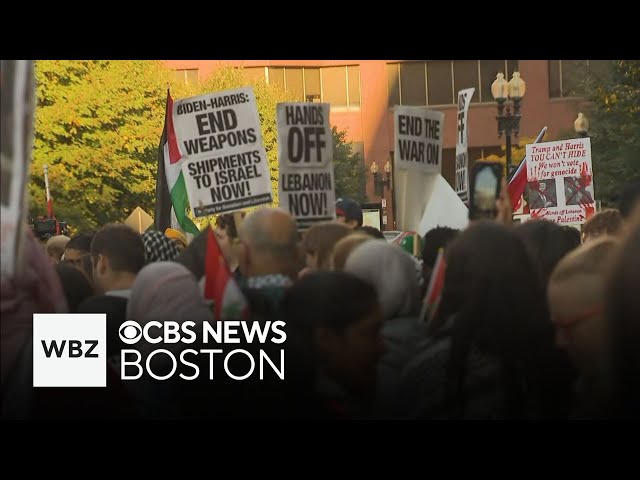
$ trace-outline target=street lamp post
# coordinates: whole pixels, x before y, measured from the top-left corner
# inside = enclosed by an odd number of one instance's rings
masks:
[[[370,170],[373,176],[374,184],[375,191],[376,195],[382,197],[384,194],[384,187],[391,189],[391,166],[390,161],[387,161],[383,168],[384,169],[385,177],[384,179],[379,177],[379,168],[375,160],[371,165]]]
[[[584,113],[579,113],[578,116],[574,122],[574,128],[578,136],[582,138],[585,138],[589,136],[588,129],[589,131],[589,123],[587,119],[583,114]]]
[[[511,144],[511,134],[518,136],[520,120],[520,105],[526,90],[526,85],[519,72],[514,72],[511,80],[507,82],[503,73],[498,73],[491,87],[492,94],[498,105],[498,114],[496,118],[498,123],[498,134],[500,138],[504,132],[506,143],[506,173],[508,177],[511,172],[512,157]],[[511,110],[508,100],[511,100],[513,104],[513,113]]]

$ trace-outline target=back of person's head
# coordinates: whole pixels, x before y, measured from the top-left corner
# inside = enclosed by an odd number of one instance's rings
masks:
[[[66,245],[66,250],[76,250],[80,252],[86,253],[90,253],[91,249],[91,244],[95,233],[81,233],[72,237]]]
[[[345,271],[373,284],[377,292],[385,320],[389,319],[417,314],[420,302],[419,286],[415,264],[411,256],[404,251],[397,245],[375,240],[369,240],[356,247],[349,255],[344,266]]]
[[[428,283],[438,255],[440,248],[446,249],[450,242],[456,238],[459,234],[460,230],[449,227],[443,227],[439,226],[430,230],[424,235],[422,243],[423,277],[425,282]]]
[[[142,234],[142,240],[144,244],[146,262],[149,263],[160,261],[172,261],[179,255],[180,250],[176,242],[171,239],[161,232],[151,230]]]
[[[554,269],[549,279],[549,283],[564,281],[579,275],[593,275],[602,276],[606,274],[606,267],[612,253],[618,242],[616,237],[610,236],[604,236],[577,248],[569,253],[560,260]]]
[[[582,233],[584,242],[591,240],[603,235],[616,235],[623,229],[623,219],[619,210],[615,209],[604,209],[588,219],[584,225]]]
[[[60,263],[55,266],[58,277],[60,280],[69,309],[70,313],[76,313],[80,304],[86,299],[90,297],[94,294],[92,286],[85,273],[78,268],[69,264],[64,263]]]
[[[143,268],[146,262],[145,257],[145,247],[142,239],[140,235],[128,226],[123,224],[108,224],[95,234],[91,244],[91,254],[94,270],[101,256],[106,257],[109,263],[110,269],[115,272],[125,272],[136,274]]]
[[[378,229],[372,226],[366,225],[358,227],[355,229],[357,232],[361,232],[371,236],[372,237],[376,239],[386,240],[384,234]]]
[[[382,319],[375,289],[368,282],[343,272],[333,272],[319,271],[306,275],[289,289],[285,295],[281,306],[282,318],[291,334],[287,345],[299,352],[306,352],[306,358],[313,357],[312,361],[354,394],[358,394],[370,392],[375,383],[376,365],[379,358],[384,352],[384,345],[380,333]]]
[[[640,348],[640,297],[637,292],[640,284],[640,207],[629,220],[630,227],[614,259],[611,274],[607,283],[606,313],[611,325],[611,344],[614,390],[614,414],[618,416],[639,418],[640,414]]]
[[[529,411],[542,417],[561,417],[568,414],[571,385],[575,375],[566,358],[555,346],[541,278],[530,253],[523,242],[513,230],[495,222],[481,221],[472,225],[453,241],[448,250],[444,289],[436,324],[451,318],[451,347],[447,367],[447,394],[453,403],[465,398],[460,389],[466,376],[473,350],[499,361],[503,375],[500,385],[504,392],[504,416],[521,418]]]
[[[344,224],[335,222],[322,222],[311,227],[304,236],[302,243],[302,247],[307,257],[307,266],[311,268],[318,269],[328,270],[330,266],[331,253],[334,246],[338,241],[354,231]]]
[[[574,249],[580,246],[582,242],[582,237],[581,233],[579,229],[569,225],[562,225],[561,227],[569,244],[575,245]]]
[[[636,181],[626,185],[623,189],[618,202],[621,215],[626,220],[630,218],[634,210],[640,203],[640,181]]]
[[[548,220],[531,220],[515,227],[515,233],[522,239],[533,256],[540,272],[545,286],[548,282],[549,276],[561,258],[581,244],[580,234],[577,229],[570,227],[564,227]]]
[[[332,270],[340,271],[344,270],[347,259],[351,253],[355,248],[363,243],[372,240],[371,236],[361,233],[355,232],[339,240],[334,246],[332,251],[331,266]]]
[[[238,232],[240,241],[239,262],[242,274],[246,277],[274,274],[280,274],[295,278],[297,274],[298,258],[297,240],[298,236],[295,220],[287,211],[277,208],[262,208],[249,213],[242,223]]]
[[[49,257],[54,263],[58,263],[60,260],[65,250],[66,246],[70,240],[68,236],[62,235],[57,235],[49,238],[46,243],[46,250]]]
[[[556,344],[567,352],[575,366],[585,372],[592,372],[604,353],[608,336],[608,327],[605,320],[604,312],[605,282],[612,256],[618,243],[617,237],[605,236],[586,243],[561,259],[551,275],[547,292],[552,322],[556,329]]]
[[[505,354],[514,358],[529,341],[536,340],[530,336],[541,325],[546,325],[548,321],[543,285],[533,259],[522,240],[511,230],[497,223],[481,221],[471,226],[450,244],[446,258],[447,264],[440,310],[442,316],[456,315],[456,324],[463,335],[472,335],[475,342],[491,353]]]
[[[131,297],[127,306],[127,318],[134,320],[142,324],[152,321],[202,321],[211,319],[211,312],[203,298],[194,275],[183,265],[176,262],[166,261],[158,261],[145,266],[138,274],[132,286]]]

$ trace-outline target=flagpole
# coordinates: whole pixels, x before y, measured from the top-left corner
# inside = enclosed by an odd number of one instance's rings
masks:
[[[526,149],[525,151],[525,155],[521,161],[518,167],[519,168],[514,169],[507,177],[508,183],[514,178],[516,174],[520,169],[520,168],[524,168],[524,164],[526,159]],[[533,143],[536,144],[536,143],[540,143],[543,138],[545,135],[547,130],[547,126],[544,126],[536,138]]]
[[[46,190],[46,194],[47,210],[48,218],[52,218],[52,210],[50,202],[50,192],[48,176],[48,166],[46,163],[43,167],[44,173],[45,186]]]

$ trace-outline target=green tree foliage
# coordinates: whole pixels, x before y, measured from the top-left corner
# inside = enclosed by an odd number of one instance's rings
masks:
[[[363,204],[367,201],[365,184],[366,180],[366,172],[363,160],[358,153],[354,153],[351,144],[346,142],[346,131],[340,131],[333,125],[332,130],[334,145],[334,169],[336,198],[344,197],[353,199]]]
[[[34,157],[29,188],[31,198],[30,211],[32,216],[44,215],[46,211],[43,171],[43,164],[49,164],[49,180],[56,216],[81,231],[96,229],[109,222],[122,222],[137,205],[150,213],[154,211],[158,147],[164,123],[166,92],[168,86],[174,99],[241,87],[250,84],[254,89],[262,130],[263,140],[269,163],[274,199],[273,206],[278,205],[278,162],[276,108],[277,103],[293,101],[291,94],[263,81],[247,81],[241,69],[227,67],[218,69],[209,77],[199,82],[186,84],[158,61],[36,61],[37,95]],[[346,133],[333,128],[335,169],[337,194],[364,201],[364,165],[345,140]],[[198,221],[201,227],[210,222],[210,218]]]
[[[57,217],[83,230],[95,229],[108,222],[124,220],[138,204],[147,211],[153,212],[157,147],[163,125],[166,86],[170,73],[157,61],[36,61],[37,96],[34,155],[29,189],[31,197],[30,210],[32,215],[43,215],[46,211],[43,171],[43,165],[48,163],[50,189]]]
[[[617,60],[610,62],[609,72],[597,74],[593,73],[587,76],[586,91],[592,106],[586,114],[590,123],[589,134],[591,140],[594,175],[594,186],[596,198],[602,201],[604,206],[615,206],[622,186],[627,182],[640,180],[640,60]]]

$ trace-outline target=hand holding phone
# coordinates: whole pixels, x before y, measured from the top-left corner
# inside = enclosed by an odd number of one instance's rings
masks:
[[[500,199],[504,200],[506,194],[505,187],[506,181],[502,174],[502,164],[495,162],[476,162],[472,169],[472,186],[470,194],[470,200],[469,217],[471,220],[484,219],[496,219],[499,213],[504,214],[502,205]]]

